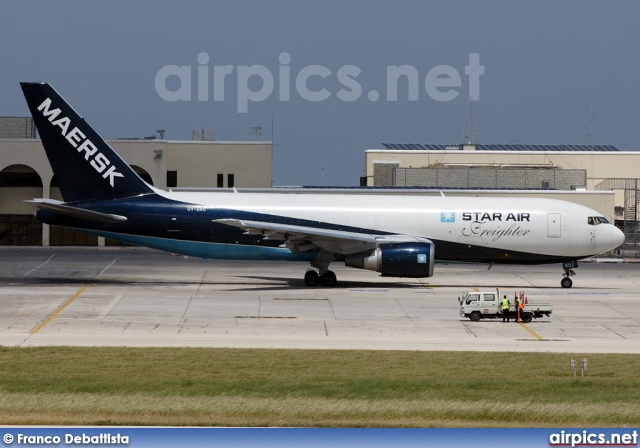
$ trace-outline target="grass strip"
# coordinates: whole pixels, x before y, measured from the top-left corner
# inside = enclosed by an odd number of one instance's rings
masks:
[[[410,427],[640,426],[640,381],[637,377],[640,360],[638,355],[381,351],[212,349],[204,348],[120,348],[38,347],[34,348],[0,348],[0,423],[18,425],[162,425]],[[585,378],[574,378],[569,370],[570,357],[578,360],[588,356],[590,368]]]

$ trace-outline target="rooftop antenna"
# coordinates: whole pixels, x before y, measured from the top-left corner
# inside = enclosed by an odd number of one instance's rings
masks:
[[[213,130],[209,131],[205,134],[205,129],[201,129],[200,131],[194,130],[192,130],[192,140],[195,141],[214,141],[214,132]]]
[[[258,137],[262,136],[262,127],[260,126],[254,126],[250,127],[250,133],[254,134],[255,138],[258,139]]]
[[[475,106],[471,102],[475,100],[470,96],[472,95],[467,95],[466,120],[465,129],[464,144],[476,144],[477,142],[476,133],[478,129],[477,124],[477,116],[479,108],[479,104]]]
[[[466,117],[464,135],[463,143],[467,144],[470,143],[470,134],[469,130],[470,126],[470,110],[469,99],[469,95],[467,95],[466,110]]]
[[[593,135],[593,122],[594,116],[593,107],[592,96],[590,96],[590,112],[589,116],[590,124],[590,130],[588,135],[586,135],[590,138],[592,150],[593,150],[594,146]]]

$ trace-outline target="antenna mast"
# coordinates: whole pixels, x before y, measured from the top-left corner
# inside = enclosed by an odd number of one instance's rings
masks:
[[[262,127],[260,126],[252,126],[251,125],[249,133],[254,134],[256,141],[261,135],[262,137]]]
[[[590,130],[588,136],[590,138],[592,150],[593,150],[594,145],[593,132],[593,122],[594,116],[593,107],[592,96],[590,96],[590,112],[589,116],[590,122]]]
[[[465,129],[464,143],[469,144],[477,144],[477,137],[478,123],[477,125],[478,118],[477,116],[479,112],[479,101],[474,110],[474,105],[472,104],[473,98],[467,94],[466,120]]]

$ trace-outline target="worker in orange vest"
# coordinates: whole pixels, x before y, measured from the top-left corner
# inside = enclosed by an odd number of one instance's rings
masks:
[[[521,316],[523,315],[524,306],[524,302],[522,298],[523,297],[521,297],[518,302],[518,322],[522,321],[521,320]]]

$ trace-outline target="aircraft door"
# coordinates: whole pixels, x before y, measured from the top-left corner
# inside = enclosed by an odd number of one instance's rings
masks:
[[[548,213],[548,221],[547,236],[550,238],[557,238],[561,237],[561,214],[557,213]]]

